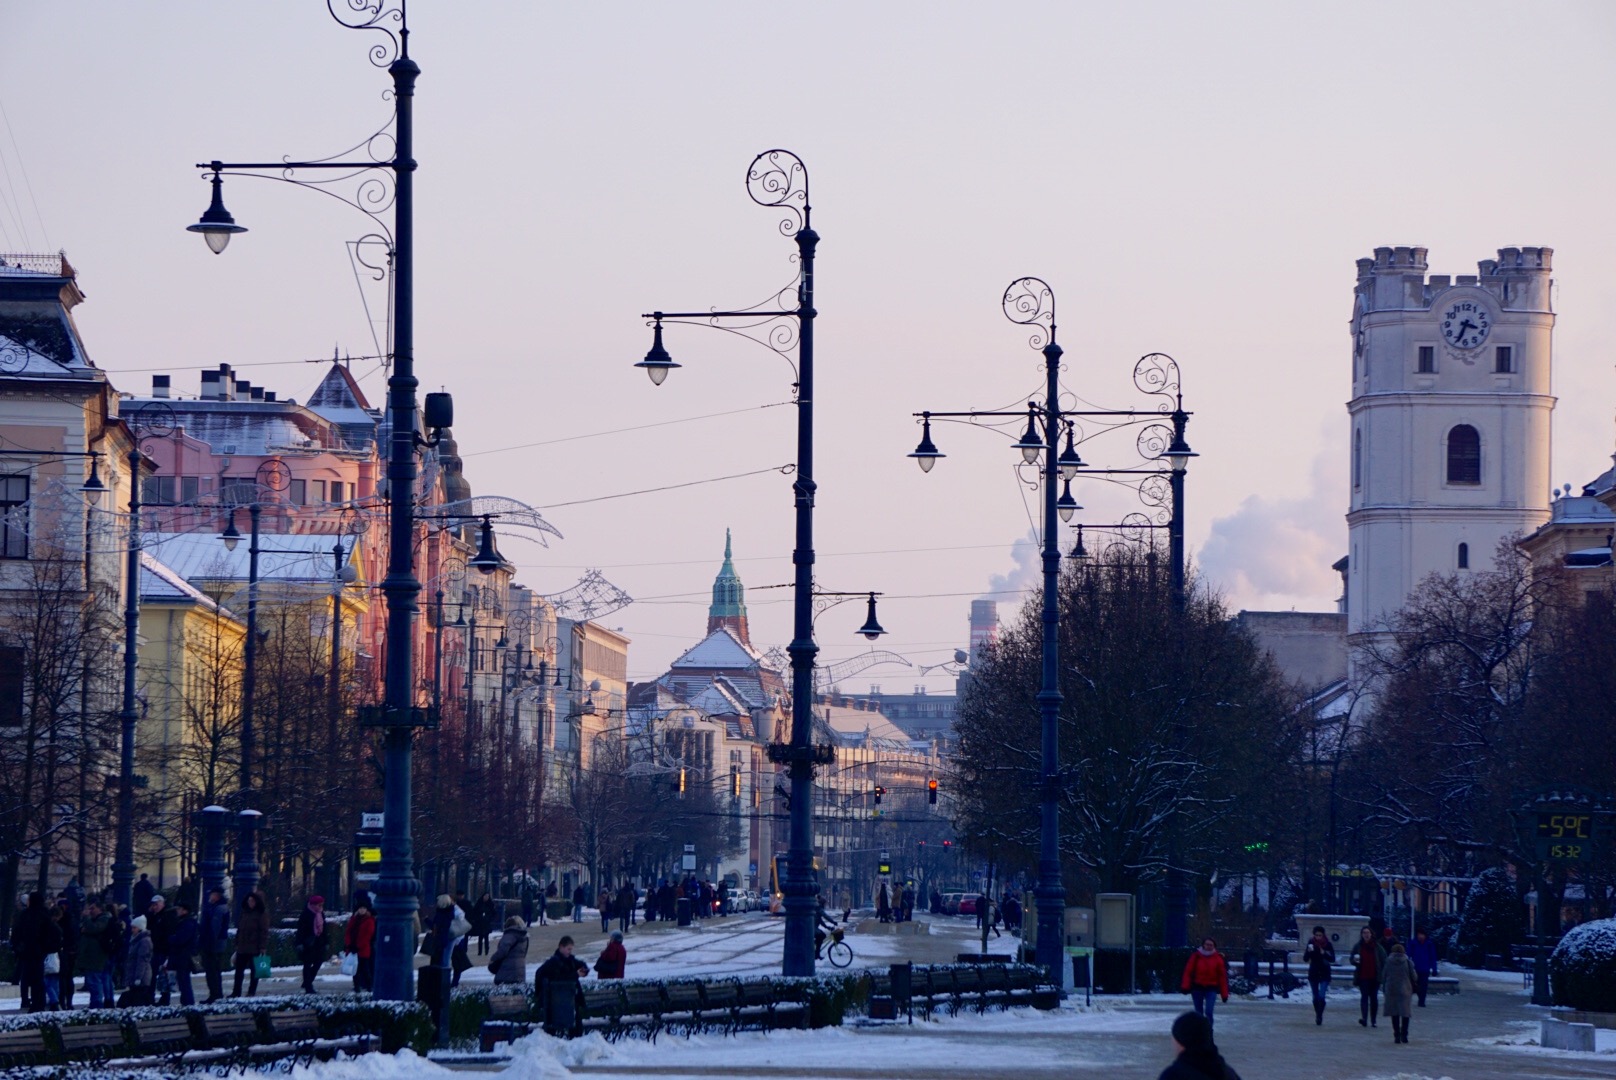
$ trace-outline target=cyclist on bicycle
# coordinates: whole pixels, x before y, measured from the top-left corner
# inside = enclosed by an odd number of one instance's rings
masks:
[[[837,925],[836,921],[827,914],[824,895],[820,894],[816,899],[816,926],[815,935],[816,959],[821,958],[822,949],[827,936],[827,932],[835,929]]]

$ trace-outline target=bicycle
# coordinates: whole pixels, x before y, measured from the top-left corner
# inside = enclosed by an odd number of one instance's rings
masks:
[[[854,955],[850,945],[844,940],[845,933],[843,929],[839,927],[830,931],[830,939],[826,952],[826,957],[830,964],[837,968],[846,968],[851,962]]]

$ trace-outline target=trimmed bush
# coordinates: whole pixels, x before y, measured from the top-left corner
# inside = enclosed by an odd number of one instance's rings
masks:
[[[1520,942],[1525,932],[1526,908],[1507,872],[1501,868],[1491,868],[1478,877],[1467,898],[1452,951],[1453,959],[1462,966],[1480,969],[1488,955],[1510,956],[1512,946]]]
[[[1565,934],[1550,956],[1549,973],[1553,1004],[1593,1012],[1616,1013],[1616,919],[1604,919],[1581,924]]]

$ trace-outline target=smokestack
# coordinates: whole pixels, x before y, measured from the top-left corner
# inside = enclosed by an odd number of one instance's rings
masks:
[[[166,399],[171,396],[171,375],[153,375],[152,380],[152,397]]]
[[[996,643],[999,625],[996,600],[972,600],[970,612],[970,653],[974,662],[987,647]]]

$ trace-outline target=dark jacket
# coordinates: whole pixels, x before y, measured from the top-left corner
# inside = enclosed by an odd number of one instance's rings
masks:
[[[230,924],[229,906],[222,899],[216,903],[206,904],[200,914],[200,939],[202,952],[212,954],[221,954],[227,952],[230,946],[229,928]]]
[[[239,955],[256,956],[267,951],[268,937],[270,926],[267,911],[261,907],[257,909],[244,909],[237,918],[235,942],[235,950]]]
[[[22,961],[42,961],[45,956],[58,951],[61,947],[61,937],[59,929],[50,917],[43,903],[36,905],[31,902],[16,918],[13,924],[11,942],[15,955]]]
[[[168,953],[168,941],[177,923],[177,912],[166,904],[159,913],[147,914],[148,923],[147,929],[152,939],[154,962],[160,964],[165,961]]]
[[[529,939],[527,930],[507,926],[487,965],[494,974],[495,984],[526,984],[525,968]]]
[[[134,915],[146,914],[156,891],[150,881],[144,879],[135,883],[133,887],[131,901],[131,910]]]
[[[327,954],[327,946],[325,934],[316,934],[314,927],[314,911],[306,905],[300,914],[296,931],[295,942],[298,955],[303,963],[308,964],[323,962]]]
[[[112,916],[104,912],[92,918],[86,917],[83,921],[76,956],[77,966],[80,971],[87,973],[98,973],[107,969],[110,958],[116,950],[112,935],[115,931]]]
[[[1329,980],[1332,976],[1332,966],[1335,960],[1335,952],[1332,944],[1326,940],[1322,945],[1310,938],[1304,950],[1304,958],[1308,967],[1308,978],[1310,982],[1320,982]]]
[[[1187,1051],[1180,1054],[1171,1065],[1160,1074],[1159,1080],[1240,1080],[1238,1074],[1224,1062],[1216,1050],[1199,1053]]]
[[[187,915],[182,919],[178,919],[168,937],[164,956],[170,970],[179,973],[192,972],[192,957],[199,944],[201,935],[199,924],[195,916]]]
[[[1354,972],[1354,983],[1362,987],[1378,988],[1381,973],[1384,969],[1387,958],[1386,952],[1378,943],[1374,943],[1365,948],[1365,943],[1361,941],[1351,951],[1350,957]]]
[[[539,967],[535,975],[535,988],[542,988],[546,982],[578,982],[589,970],[588,965],[582,960],[576,957],[567,957],[558,950]]]
[[[1407,945],[1407,952],[1414,966],[1415,973],[1428,975],[1435,974],[1438,969],[1438,957],[1435,943],[1428,938],[1422,942],[1417,938]]]
[[[152,939],[148,930],[136,930],[129,941],[124,966],[124,981],[126,986],[131,987],[150,986],[153,982],[153,960],[154,956]]]
[[[490,899],[486,898],[478,901],[470,913],[469,920],[472,924],[472,933],[482,937],[491,934],[496,913],[494,902]]]

